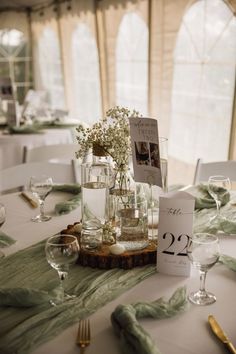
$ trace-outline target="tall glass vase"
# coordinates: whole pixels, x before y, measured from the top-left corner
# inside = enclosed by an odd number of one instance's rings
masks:
[[[113,186],[110,190],[110,200],[109,205],[110,217],[110,221],[113,226],[115,226],[115,219],[116,211],[118,207],[118,205],[123,204],[124,206],[126,205],[135,199],[135,183],[130,172],[130,170],[128,166],[123,165],[121,166],[117,166],[114,170],[114,175]]]

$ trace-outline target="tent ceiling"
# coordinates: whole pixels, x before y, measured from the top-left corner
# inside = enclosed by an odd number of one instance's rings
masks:
[[[10,0],[12,1],[6,0],[0,0],[0,12],[1,10],[12,9],[16,9],[23,10],[30,7],[33,7],[42,5],[42,6],[48,3],[49,3],[49,1],[37,0]]]

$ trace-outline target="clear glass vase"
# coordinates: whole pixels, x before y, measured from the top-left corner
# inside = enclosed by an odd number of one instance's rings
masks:
[[[115,216],[117,207],[121,204],[121,203],[125,205],[132,201],[134,201],[135,197],[135,182],[130,172],[130,170],[127,166],[121,165],[123,166],[116,167],[114,170],[114,174],[113,185],[111,189],[110,187],[110,199],[109,203],[110,221],[113,226],[115,222]]]

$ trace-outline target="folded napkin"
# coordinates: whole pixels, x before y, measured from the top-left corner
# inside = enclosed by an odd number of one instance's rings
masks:
[[[226,255],[221,255],[219,261],[221,263],[228,267],[230,269],[236,272],[236,259],[233,257]]]
[[[50,293],[46,291],[41,290],[37,290],[29,288],[0,288],[0,306],[23,307],[30,307],[40,305],[44,303],[49,303],[52,299],[56,297],[56,294]]]
[[[41,127],[37,125],[23,125],[21,126],[9,126],[8,129],[9,133],[12,134],[36,134],[41,133],[39,134],[45,133],[42,131],[42,127]]]
[[[81,186],[78,184],[65,184],[61,185],[54,185],[53,187],[53,191],[60,191],[70,193],[75,195],[75,196],[66,201],[61,202],[56,204],[55,207],[55,211],[57,215],[67,214],[78,207],[80,203],[81,198],[80,194],[81,190]]]
[[[80,184],[76,184],[77,183],[73,184],[65,184],[55,185],[57,184],[53,185],[53,186],[52,190],[54,191],[58,191],[70,193],[75,195],[80,193],[81,192],[81,188]]]
[[[9,236],[4,233],[5,232],[0,231],[0,248],[3,248],[8,247],[15,243],[16,241]]]
[[[216,205],[215,201],[209,193],[208,190],[208,185],[206,184],[200,184],[197,188],[201,195],[200,197],[196,196],[195,199],[195,209],[213,208],[217,206]],[[221,205],[223,206],[228,203],[230,199],[230,195],[229,191],[224,188],[215,186],[215,188],[219,194],[219,200],[221,201]]]
[[[166,301],[162,298],[150,303],[144,302],[128,305],[119,305],[111,315],[111,322],[116,333],[119,337],[121,341],[121,345],[124,353],[135,354],[160,354],[160,351],[156,347],[154,342],[147,332],[142,327],[137,320],[139,318],[149,317],[159,319],[171,317],[185,310],[187,305],[186,288],[182,286],[182,288],[177,289],[168,301]]]

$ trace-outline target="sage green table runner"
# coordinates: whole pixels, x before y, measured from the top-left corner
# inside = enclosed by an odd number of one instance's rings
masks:
[[[107,303],[155,272],[155,266],[138,267],[131,270],[115,269],[107,270],[95,269],[74,265],[70,270],[68,279],[66,283],[66,292],[76,294],[76,298],[56,307],[51,306],[47,301],[37,306],[27,307],[12,307],[0,306],[0,354],[6,354],[15,353],[20,354],[29,353],[42,343],[51,339],[76,322],[81,318],[88,316]],[[28,288],[50,292],[60,283],[56,272],[48,264],[45,257],[44,250],[45,241],[18,252],[0,261],[0,280],[1,288],[23,288]]]

